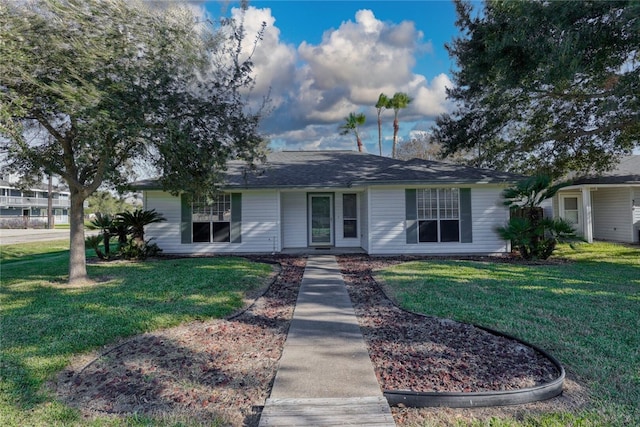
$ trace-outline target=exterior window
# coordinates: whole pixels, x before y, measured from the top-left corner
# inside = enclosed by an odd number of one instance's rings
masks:
[[[358,238],[357,215],[357,194],[343,194],[343,238]]]
[[[209,202],[202,198],[196,198],[193,203],[192,208],[192,224],[193,242],[230,242],[231,216],[231,199],[230,194],[224,194],[218,196]]]
[[[570,223],[575,225],[579,223],[578,202],[578,197],[564,197],[563,201],[564,203],[564,211],[563,218]]]
[[[417,198],[418,242],[460,242],[460,214],[459,189],[452,188],[450,189],[419,189],[416,193]]]

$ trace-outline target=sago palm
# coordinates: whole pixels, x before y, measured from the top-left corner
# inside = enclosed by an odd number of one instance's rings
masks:
[[[144,210],[138,209],[132,212],[123,212],[118,215],[118,220],[124,225],[130,228],[133,242],[137,245],[140,246],[144,245],[144,226],[154,223],[162,222],[166,220],[161,214],[155,211],[155,209],[149,210]]]
[[[90,221],[90,228],[95,229],[101,230],[104,247],[104,254],[107,259],[110,254],[110,246],[111,230],[113,226],[114,221],[112,216],[108,214],[104,214],[97,212],[94,219]]]

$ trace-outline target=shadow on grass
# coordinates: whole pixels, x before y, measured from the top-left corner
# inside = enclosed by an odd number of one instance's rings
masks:
[[[144,263],[102,263],[89,266],[90,277],[101,278],[101,282],[83,287],[65,288],[63,284],[68,264],[49,256],[46,263],[39,262],[3,265],[3,286],[1,290],[3,305],[1,339],[2,399],[8,398],[16,406],[28,409],[47,400],[39,391],[41,386],[55,372],[64,368],[72,355],[108,344],[120,338],[160,328],[170,327],[189,320],[225,317],[242,306],[244,293],[263,285],[272,267],[230,258],[164,260]]]

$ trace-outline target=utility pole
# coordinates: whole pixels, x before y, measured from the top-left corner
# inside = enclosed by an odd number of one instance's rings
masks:
[[[47,221],[47,229],[54,229],[53,201],[53,195],[52,174],[49,174],[48,181],[48,191],[47,212],[48,216]]]

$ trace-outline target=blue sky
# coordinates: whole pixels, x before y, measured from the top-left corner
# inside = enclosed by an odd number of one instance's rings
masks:
[[[253,93],[257,98],[270,92],[272,112],[263,120],[263,131],[271,141],[272,148],[292,150],[356,149],[355,136],[339,136],[339,127],[350,112],[365,113],[368,122],[360,131],[367,152],[377,153],[377,117],[374,105],[381,91],[390,96],[399,91],[408,93],[414,100],[408,108],[400,113],[400,138],[407,139],[428,129],[437,115],[450,110],[452,106],[446,101],[445,88],[451,86],[451,69],[453,65],[444,47],[456,34],[454,4],[450,1],[392,1],[388,0],[368,1],[288,1],[253,0],[245,16],[246,40],[252,41],[263,20],[268,26],[254,56],[257,83]],[[209,16],[238,15],[237,3],[204,2],[204,6]],[[383,154],[388,155],[391,150],[393,111],[388,111],[383,114]]]

